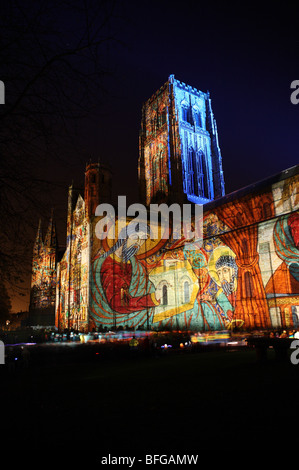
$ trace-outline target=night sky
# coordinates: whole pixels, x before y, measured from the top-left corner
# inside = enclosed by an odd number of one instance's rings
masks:
[[[129,203],[138,202],[137,182],[138,140],[142,105],[173,73],[177,79],[211,95],[213,112],[217,122],[220,148],[222,153],[225,187],[227,194],[299,163],[298,144],[299,105],[290,104],[291,82],[299,78],[299,51],[298,8],[289,2],[249,4],[243,2],[179,1],[125,1],[120,8],[122,18],[116,21],[115,28],[118,41],[110,44],[107,50],[108,58],[113,74],[105,80],[106,91],[100,107],[80,123],[76,144],[79,152],[67,157],[67,164],[46,162],[47,176],[57,183],[55,210],[58,223],[58,237],[61,245],[65,244],[65,227],[67,203],[67,194],[64,186],[74,180],[77,185],[83,185],[85,165],[89,158],[110,163],[113,171],[113,187],[114,199],[119,195],[127,195]],[[26,309],[24,301],[16,307]],[[47,224],[47,213],[43,222]]]
[[[172,72],[178,79],[203,91],[210,90],[213,110],[217,123],[227,193],[274,174],[299,162],[297,143],[298,139],[299,107],[290,103],[290,83],[299,77],[298,53],[299,49],[298,17],[291,7],[272,5],[263,9],[253,5],[247,8],[242,1],[233,5],[225,1],[219,6],[213,2],[145,2],[129,2],[129,14],[132,24],[124,36],[128,48],[113,50],[113,56],[119,72],[113,84],[113,94],[119,94],[119,99],[107,103],[106,118],[98,124],[94,122],[94,151],[110,161],[115,171],[115,188],[119,194],[127,194],[136,199],[136,164],[138,156],[138,134],[141,116],[141,106],[167,79]],[[116,133],[118,139],[112,140]]]

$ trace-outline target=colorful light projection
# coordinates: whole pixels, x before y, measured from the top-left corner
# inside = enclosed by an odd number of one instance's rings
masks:
[[[299,326],[299,219],[298,174],[292,178],[274,184],[257,193],[248,193],[204,212],[204,239],[202,244],[187,250],[183,240],[139,240],[133,245],[118,243],[117,239],[109,243],[94,239],[91,266],[89,318],[89,327],[111,329],[121,327],[128,327],[152,329],[190,329],[196,331],[218,330],[243,326],[244,329]],[[126,252],[126,260],[121,256]]]
[[[139,181],[141,196],[146,205],[155,202],[160,202],[170,200],[174,202],[190,201],[203,204],[217,197],[224,195],[224,182],[220,149],[218,143],[217,128],[211,106],[211,100],[209,94],[198,90],[177,80],[171,75],[166,83],[143,105],[139,151]]]
[[[41,219],[39,223],[37,234],[33,250],[32,273],[31,284],[30,311],[47,309],[53,307],[54,309],[55,302],[56,280],[57,243],[56,232],[52,214],[44,240],[42,234]]]
[[[57,276],[56,301],[56,325],[61,331],[65,328],[79,330],[87,329],[88,321],[88,278],[89,256],[89,224],[85,212],[85,204],[83,198],[79,194],[74,211],[69,208],[68,227],[67,247],[63,257],[58,265]]]

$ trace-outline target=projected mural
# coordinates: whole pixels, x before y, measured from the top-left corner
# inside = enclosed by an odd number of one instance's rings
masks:
[[[204,233],[203,243],[187,249],[183,240],[137,239],[131,241],[127,232],[123,238],[107,242],[94,239],[91,267],[90,323],[96,328],[141,327],[152,329],[187,329],[205,331],[240,327],[249,328],[267,328],[281,326],[299,325],[299,246],[298,181],[296,177],[291,185],[282,182],[257,195],[250,194],[205,212],[203,221]],[[283,205],[289,204],[287,209],[290,213],[284,215],[285,208],[280,208],[282,198],[276,199],[278,192],[283,193],[285,186],[290,192]],[[144,226],[143,231],[147,233],[148,227]]]
[[[129,328],[155,330],[178,330],[209,331],[226,329],[285,328],[299,327],[299,217],[298,174],[291,177],[277,181],[256,191],[248,191],[242,194],[235,193],[232,197],[205,207],[203,215],[203,241],[186,246],[184,236],[174,239],[172,235],[164,240],[159,224],[155,230],[155,236],[150,232],[147,222],[141,226],[139,235],[130,233],[131,218],[127,218],[119,235],[101,241],[94,233],[99,217],[89,218],[86,203],[80,195],[69,209],[67,233],[67,249],[57,267],[56,298],[56,324],[60,329],[71,328],[82,330]],[[118,234],[118,220],[114,232]],[[36,268],[34,280],[38,280]],[[45,288],[43,294],[48,295]]]

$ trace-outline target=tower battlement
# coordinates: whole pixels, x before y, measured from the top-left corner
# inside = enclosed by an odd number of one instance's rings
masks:
[[[85,184],[84,197],[86,210],[86,214],[89,218],[94,216],[96,207],[101,203],[107,203],[111,202],[112,194],[112,175],[111,170],[109,165],[98,162],[96,163],[90,162],[86,164],[85,177]]]

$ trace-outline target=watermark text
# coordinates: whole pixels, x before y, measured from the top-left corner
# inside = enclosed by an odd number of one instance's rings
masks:
[[[151,204],[148,209],[143,205],[138,203],[132,204],[127,208],[126,205],[126,196],[118,196],[117,218],[115,209],[111,204],[105,203],[98,205],[95,212],[95,216],[101,217],[95,227],[95,233],[98,239],[112,239],[125,237],[134,237],[137,233],[139,238],[146,239],[149,235],[151,239],[167,239],[171,236],[173,240],[185,239],[187,244],[196,241],[197,243],[202,240],[203,224],[203,205],[198,205],[184,204],[181,206],[175,203],[168,206],[166,203],[158,204]],[[135,217],[128,223],[127,218]],[[116,231],[116,219],[117,221],[117,234]],[[147,230],[143,230],[146,225]]]
[[[294,90],[291,94],[290,97],[291,103],[295,105],[297,105],[299,102],[299,80],[295,80],[291,82],[290,88]]]

